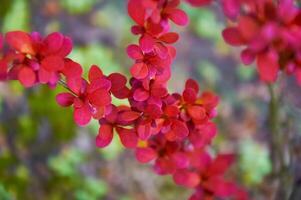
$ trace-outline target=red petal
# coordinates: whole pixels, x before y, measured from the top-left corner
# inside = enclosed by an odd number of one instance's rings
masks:
[[[246,49],[242,51],[241,54],[241,59],[244,64],[247,65],[251,64],[255,60],[255,56],[254,53],[253,53],[248,49]]]
[[[279,68],[278,57],[277,53],[275,52],[270,51],[270,52],[260,54],[257,58],[257,68],[259,72],[259,75],[261,79],[262,80],[269,83],[274,82],[276,81],[278,73]]]
[[[134,100],[139,101],[139,102],[147,100],[149,97],[149,92],[146,91],[142,89],[138,88],[139,89],[136,89],[133,95]]]
[[[84,126],[88,124],[90,122],[91,118],[91,113],[89,109],[88,105],[83,105],[82,107],[76,108],[74,110],[74,119],[76,123],[80,126]]]
[[[113,130],[112,126],[107,124],[104,124],[100,126],[98,136],[97,134],[96,141],[96,146],[100,148],[103,148],[109,145],[111,142],[113,138]]]
[[[223,175],[225,172],[230,166],[234,161],[234,155],[232,154],[219,154],[215,160],[213,162],[208,169],[207,174],[212,175]]]
[[[110,104],[112,99],[111,100],[111,96],[109,92],[105,90],[101,89],[100,89],[88,95],[88,98],[90,103],[95,106],[105,106]]]
[[[151,134],[151,124],[148,122],[144,122],[140,123],[137,127],[137,131],[138,135],[141,140],[146,140],[150,138]]]
[[[24,66],[23,65],[18,74],[18,78],[21,83],[26,87],[30,87],[34,85],[36,81],[36,75],[34,71],[31,68]]]
[[[127,80],[125,76],[119,73],[113,73],[109,75],[108,78],[111,82],[111,90],[113,91],[117,91],[121,89],[122,88],[124,88],[127,82]]]
[[[248,41],[254,38],[258,34],[260,30],[259,31],[259,26],[256,21],[252,18],[248,16],[240,16],[239,19],[238,25],[238,29],[241,35],[244,39]]]
[[[43,54],[46,55],[51,54],[56,52],[62,47],[63,43],[64,37],[61,33],[56,32],[49,34],[43,41],[45,46],[43,50]]]
[[[29,34],[26,33],[21,31],[12,31],[14,32],[10,32],[6,33],[6,40],[10,47],[14,49],[23,53],[26,53],[34,55],[35,53],[33,46],[33,42]]]
[[[64,37],[63,43],[61,48],[56,53],[57,56],[64,57],[68,55],[72,50],[73,46],[72,40],[68,37]]]
[[[2,60],[0,60],[0,81],[3,81],[7,79],[8,73],[8,66],[6,61]]]
[[[135,120],[140,117],[140,113],[139,112],[131,111],[126,111],[124,112],[123,112],[119,114],[119,118],[117,118],[121,121],[126,122],[130,122]]]
[[[124,88],[120,88],[120,89],[115,91],[113,90],[111,91],[116,98],[120,99],[124,99],[129,97],[131,93],[131,91],[126,87],[122,87]]]
[[[155,151],[151,148],[137,148],[136,151],[136,158],[139,162],[143,163],[147,163],[156,158],[156,156],[157,156]]]
[[[159,37],[159,41],[160,40],[166,43],[170,44],[174,43],[179,39],[179,35],[178,34],[173,32],[168,32],[170,33],[167,33]]]
[[[165,114],[169,117],[176,117],[179,113],[180,111],[178,107],[176,106],[171,105],[167,105],[164,110],[164,114]]]
[[[94,80],[98,79],[102,77],[103,77],[103,73],[101,69],[96,65],[92,65],[89,70],[89,75],[88,73],[89,81],[92,82]]]
[[[47,56],[49,57],[44,58],[41,63],[41,66],[46,70],[50,72],[54,72],[56,71],[63,70],[64,66],[64,62],[62,58],[57,56]]]
[[[200,178],[199,178],[198,174],[191,172],[190,172],[187,170],[178,170],[173,176],[173,180],[174,180],[176,184],[190,188],[193,188],[197,186],[200,182]]]
[[[212,3],[212,0],[185,0],[188,2],[193,6],[199,7],[197,6],[204,6],[208,5]]]
[[[121,142],[124,146],[124,147],[129,148],[135,148],[137,147],[138,139],[138,138],[134,129],[126,129],[122,128],[118,128],[116,129],[120,138]]]
[[[75,97],[69,93],[61,93],[56,96],[56,100],[58,104],[64,107],[67,107],[73,104]]]
[[[172,21],[178,25],[183,26],[187,25],[189,21],[187,14],[182,10],[178,9],[172,9],[169,13],[169,17]]]
[[[233,27],[229,27],[231,28],[225,28],[227,29],[223,30],[222,34],[225,41],[229,44],[235,46],[239,46],[243,44],[244,44],[243,38],[242,38],[238,29]]]
[[[132,76],[138,79],[143,79],[147,77],[149,73],[149,71],[147,65],[144,63],[137,63],[135,64],[134,64],[130,70]]]
[[[176,133],[177,139],[181,139],[179,140],[183,139],[188,136],[189,132],[188,128],[187,128],[186,124],[178,120],[174,120],[172,124],[171,129]]]
[[[222,198],[224,198],[229,197],[233,195],[237,192],[237,188],[235,184],[234,183],[225,181],[222,177],[215,176],[215,177],[210,178],[209,180],[205,182],[204,186],[209,190],[210,190],[215,193],[216,196]]]
[[[194,89],[188,88],[184,90],[183,94],[183,98],[185,102],[189,103],[193,103],[195,102],[197,98],[197,94]]]
[[[83,70],[80,64],[69,59],[68,58],[66,62],[65,60],[64,69],[63,68],[62,73],[66,76],[67,80],[68,78],[72,78],[81,77],[83,72]]]
[[[148,35],[149,34],[144,34],[141,38],[140,36],[139,43],[139,44],[143,52],[151,52],[153,50],[155,43],[155,42],[154,38]]]
[[[185,89],[190,88],[194,90],[195,90],[196,93],[200,92],[199,91],[199,86],[197,82],[198,81],[196,81],[192,79],[188,79],[185,84]]]
[[[140,0],[130,0],[128,4],[128,13],[133,20],[138,24],[142,26],[144,25],[145,11],[144,7],[142,5]]]
[[[173,162],[179,170],[180,169],[187,168],[189,165],[189,161],[188,156],[184,153],[181,152],[178,152],[174,153],[171,157],[171,158]]]
[[[138,45],[129,45],[127,48],[127,53],[129,57],[135,60],[142,59],[143,59],[143,53]]]
[[[199,106],[188,106],[187,109],[188,113],[191,117],[192,118],[195,120],[204,120],[202,119],[206,118],[206,111],[203,107]]]
[[[38,71],[39,82],[41,83],[45,83],[44,84],[49,82],[52,76],[52,73],[48,71],[43,68],[39,68],[41,69]]]

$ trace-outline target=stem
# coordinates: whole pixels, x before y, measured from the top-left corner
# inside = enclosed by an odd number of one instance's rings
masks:
[[[64,80],[60,79],[59,79],[58,83],[61,85],[70,92],[77,97],[78,95],[73,91],[71,90],[73,89],[70,89]]]
[[[285,162],[286,141],[282,132],[281,127],[281,122],[279,112],[280,105],[279,104],[279,97],[276,93],[273,85],[269,84],[268,87],[270,95],[269,112],[269,126],[271,141],[270,140],[271,153],[271,157],[273,168],[272,174],[274,179],[277,183],[277,190],[276,194],[275,199],[279,200],[283,200],[288,199],[288,195],[291,189],[291,175],[287,166]]]

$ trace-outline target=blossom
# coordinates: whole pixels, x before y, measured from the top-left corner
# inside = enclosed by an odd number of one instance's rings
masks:
[[[61,93],[57,95],[56,99],[58,103],[62,106],[69,106],[73,105],[74,109],[74,119],[77,124],[83,126],[89,123],[92,117],[96,119],[100,119],[105,113],[107,108],[111,103],[111,96],[110,92],[111,86],[111,82],[105,77],[100,69],[96,66],[92,66],[89,71],[89,82],[88,82],[80,77],[68,80],[67,85],[72,92],[70,93]]]
[[[10,61],[15,61],[13,67],[9,69],[8,73],[8,77],[12,79],[17,79],[26,87],[30,87],[37,83],[48,83],[53,86],[58,82],[59,78],[59,72],[64,69],[64,62],[65,57],[69,54],[72,48],[72,43],[69,37],[64,36],[60,33],[53,33],[42,39],[40,35],[35,32],[31,34],[26,33],[21,31],[6,32],[5,39],[9,46],[15,53],[10,55]]]
[[[301,38],[301,25],[299,24],[301,13],[300,9],[296,6],[292,0],[282,0],[277,2],[266,0],[259,1],[241,0],[237,1],[233,0],[223,1],[225,14],[237,23],[236,24],[225,29],[222,34],[226,42],[233,46],[243,46],[245,47],[241,54],[241,58],[244,64],[248,65],[252,63],[256,60],[257,70],[261,80],[268,83],[272,83],[276,81],[280,70],[289,75],[293,74],[296,76],[298,84],[301,85],[300,52],[301,46],[299,42]]]

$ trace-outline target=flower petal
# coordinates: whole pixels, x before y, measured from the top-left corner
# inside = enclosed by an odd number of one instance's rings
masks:
[[[85,105],[82,106],[77,108],[74,108],[74,119],[77,124],[77,125],[81,126],[85,126],[86,125],[90,122],[91,118],[91,113],[89,109],[88,105],[83,104]]]
[[[136,154],[136,158],[139,162],[143,163],[147,163],[156,158],[157,156],[155,151],[151,148],[147,147],[148,148],[137,148],[136,151],[135,156]]]
[[[30,87],[34,85],[36,81],[36,75],[34,71],[31,68],[24,66],[23,65],[18,74],[18,79],[22,84],[22,85],[26,87]]]
[[[111,142],[113,138],[113,127],[111,125],[107,124],[104,124],[100,126],[98,136],[97,134],[96,141],[96,146],[100,148],[103,148],[109,145]]]
[[[12,31],[14,32],[10,32],[6,33],[6,40],[10,47],[22,53],[24,53],[34,55],[35,53],[33,46],[33,42],[29,34],[26,33],[21,31]]]
[[[116,129],[119,136],[120,140],[124,147],[129,148],[135,148],[137,147],[138,139],[137,134],[136,136],[136,131],[133,129],[126,129],[122,128],[118,128]]]
[[[56,100],[58,104],[64,107],[67,107],[73,104],[74,102],[75,97],[72,94],[68,93],[61,93],[56,96]]]

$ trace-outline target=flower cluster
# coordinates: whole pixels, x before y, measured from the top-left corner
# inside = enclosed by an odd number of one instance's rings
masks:
[[[282,71],[289,75],[295,74],[298,84],[301,85],[301,46],[300,42],[301,38],[301,10],[297,6],[293,0],[281,0],[277,1],[269,0],[222,0],[225,15],[235,23],[223,31],[223,36],[226,42],[233,46],[243,46],[245,47],[241,54],[241,58],[244,64],[250,64],[256,60],[257,64],[257,69],[262,80],[268,83],[276,82],[279,71]]]
[[[56,98],[58,104],[65,107],[72,106],[74,110],[74,120],[78,125],[83,126],[89,123],[92,118],[98,120],[100,125],[99,132],[96,138],[96,147],[103,148],[110,144],[116,133],[124,147],[134,149],[137,160],[143,163],[153,162],[155,173],[162,175],[171,175],[176,184],[196,190],[189,200],[207,199],[233,197],[240,200],[247,199],[246,193],[234,183],[224,179],[224,174],[234,159],[234,155],[217,155],[215,159],[207,152],[208,146],[217,133],[216,127],[212,120],[217,114],[216,108],[220,98],[210,91],[200,92],[198,83],[191,79],[187,80],[183,93],[170,93],[167,89],[167,83],[171,75],[171,65],[176,55],[176,49],[172,46],[179,38],[179,34],[170,31],[170,20],[177,25],[184,26],[188,24],[188,17],[184,11],[179,8],[180,0],[128,0],[128,13],[135,23],[131,30],[139,39],[139,44],[132,44],[127,47],[127,55],[135,61],[130,70],[132,76],[129,81],[122,74],[116,73],[104,75],[100,68],[94,65],[90,68],[87,79],[83,78],[82,66],[67,57],[72,49],[71,39],[59,33],[53,33],[44,38],[35,32],[30,34],[20,31],[8,32],[3,39],[0,34],[0,49],[4,46],[5,52],[0,60],[0,80],[19,80],[26,88],[39,84],[47,84],[51,87],[55,87],[58,83],[67,88],[68,92],[58,94]],[[192,5],[197,6],[210,4],[211,0],[186,0]],[[112,96],[119,99],[128,99],[129,105],[112,105]]]

